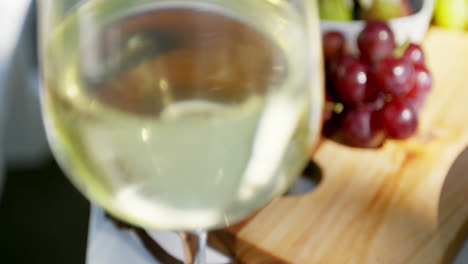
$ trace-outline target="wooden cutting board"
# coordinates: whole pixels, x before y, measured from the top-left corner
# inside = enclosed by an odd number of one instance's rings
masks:
[[[230,229],[213,233],[211,237],[211,243],[229,252],[241,262],[250,264],[267,263],[384,264],[415,263],[419,264],[448,263],[452,259],[468,230],[468,163],[463,167],[463,160],[468,161],[468,154],[463,155],[458,165],[449,172],[453,164],[468,144],[468,33],[431,28],[424,43],[429,68],[433,71],[435,85],[421,116],[420,128],[416,136],[406,141],[389,141],[383,148],[376,150],[357,150],[328,141],[321,144],[313,159],[322,167],[323,179],[316,191],[300,196],[279,198],[268,205],[249,220]]]

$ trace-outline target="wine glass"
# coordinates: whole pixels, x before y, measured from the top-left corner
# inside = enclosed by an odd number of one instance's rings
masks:
[[[140,227],[194,232],[199,234],[199,251],[196,257],[197,263],[204,263],[205,230],[229,226],[243,219],[285,191],[295,180],[309,158],[310,151],[317,138],[320,125],[322,101],[321,48],[315,0],[42,0],[39,4],[39,32],[42,81],[41,102],[49,143],[58,162],[73,183],[87,198],[101,206],[112,215]]]

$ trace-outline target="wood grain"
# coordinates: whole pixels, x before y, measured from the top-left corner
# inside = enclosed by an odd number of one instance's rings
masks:
[[[389,141],[379,150],[362,150],[350,148],[330,141],[323,142],[313,158],[323,169],[323,182],[314,192],[298,197],[284,197],[273,201],[247,222],[236,228],[216,233],[212,238],[224,241],[223,247],[243,263],[323,263],[382,264],[415,263],[419,264],[446,263],[453,257],[468,229],[468,166],[448,172],[468,143],[468,33],[431,28],[424,43],[428,64],[434,75],[435,85],[421,116],[419,132],[412,139],[405,141]]]

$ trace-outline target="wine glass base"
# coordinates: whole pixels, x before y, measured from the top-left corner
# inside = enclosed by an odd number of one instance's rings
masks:
[[[133,226],[106,214],[106,218],[112,221],[113,225],[120,230],[127,230],[131,231],[136,235],[147,252],[156,260],[161,263],[174,264],[181,264],[185,263],[170,253],[162,247],[150,232],[144,229]],[[287,196],[303,195],[312,191],[319,185],[322,178],[322,174],[321,170],[314,162],[310,161],[296,182],[285,194]],[[181,255],[189,256],[189,259],[193,258],[196,247],[196,236],[192,234],[184,232],[178,233],[183,243],[183,254]],[[234,259],[231,263],[235,263]]]

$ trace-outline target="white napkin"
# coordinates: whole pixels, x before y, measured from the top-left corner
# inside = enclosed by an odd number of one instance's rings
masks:
[[[87,264],[125,264],[129,263],[150,264],[159,264],[147,251],[137,237],[132,231],[121,230],[115,227],[113,223],[105,217],[104,211],[98,207],[93,205],[91,209],[91,217],[88,237]],[[175,232],[147,230],[148,234],[156,241],[169,253],[183,261],[183,249],[181,241]],[[207,251],[207,263],[216,264],[229,263],[229,258],[209,247]]]
[[[5,65],[11,58],[15,47],[19,38],[28,8],[32,0],[15,0],[13,1],[0,1],[0,25],[2,29],[0,31],[0,35],[1,39],[0,44],[0,65]]]
[[[10,84],[9,80],[11,79],[10,75],[12,60],[18,42],[21,34],[26,14],[31,1],[32,0],[9,0],[7,1],[0,1],[0,83],[0,198],[3,184],[3,170],[5,146],[4,147],[5,127],[7,116],[7,112],[9,100],[9,90]]]
[[[460,252],[454,263],[455,264],[464,264],[468,263],[468,241],[467,241],[464,246],[462,250]]]
[[[6,27],[2,27],[2,35],[9,32],[10,36],[2,37],[1,45],[4,49],[6,60],[1,63],[5,65],[4,80],[0,85],[0,89],[5,90],[4,98],[6,102],[2,106],[7,114],[4,118],[8,124],[4,130],[5,144],[4,148],[6,161],[10,167],[23,167],[38,165],[50,154],[42,122],[39,100],[39,83],[37,59],[37,45],[35,34],[37,25],[34,1],[30,0],[0,1],[0,20],[8,19]],[[5,45],[2,40],[7,40]]]

